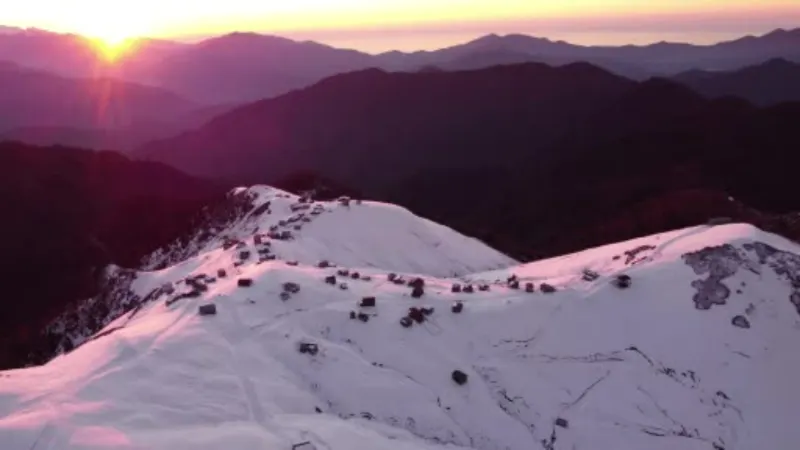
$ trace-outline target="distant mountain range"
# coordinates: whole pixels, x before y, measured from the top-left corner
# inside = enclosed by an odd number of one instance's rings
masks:
[[[729,96],[740,97],[758,105],[766,106],[788,101],[800,101],[800,64],[783,59],[774,59],[761,64],[729,72],[691,71],[677,75],[673,79],[690,87],[700,93],[713,98]]]
[[[643,46],[584,46],[523,35],[488,35],[467,43],[438,50],[407,53],[394,51],[376,55],[336,48],[313,42],[298,42],[283,38],[252,33],[234,33],[190,44],[158,40],[144,40],[122,61],[112,65],[101,58],[86,39],[79,36],[55,34],[37,30],[0,34],[0,60],[72,77],[110,76],[125,80],[163,87],[194,101],[209,104],[246,102],[271,97],[304,87],[336,74],[370,68],[379,68],[391,71],[414,71],[433,66],[446,70],[478,69],[500,64],[535,62],[563,65],[581,61],[588,62],[620,75],[639,80],[655,76],[670,76],[690,70],[735,70],[776,58],[800,63],[800,29],[775,31],[758,37],[750,36],[713,45],[697,45],[674,43],[660,43]]]
[[[660,43],[648,46],[588,47],[520,35],[489,35],[465,44],[430,52],[369,54],[317,44],[249,33],[234,33],[191,44],[159,40],[144,40],[125,58],[113,66],[99,58],[90,41],[82,37],[37,30],[6,29],[0,36],[0,77],[5,90],[0,95],[0,139],[45,145],[58,144],[99,149],[128,151],[152,140],[166,139],[203,124],[218,114],[255,100],[273,97],[308,86],[331,75],[377,67],[390,71],[413,72],[440,72],[469,70],[534,61],[567,66],[577,61],[588,62],[637,81],[661,73],[673,73],[673,79],[708,97],[737,96],[762,106],[799,99],[800,30],[773,32],[760,37],[749,37],[710,46]]]
[[[633,232],[656,232],[665,222],[676,228],[707,219],[710,212],[732,213],[727,192],[748,204],[776,213],[800,209],[796,196],[785,185],[800,161],[795,150],[800,144],[800,104],[790,103],[763,110],[737,99],[710,100],[677,83],[660,78],[637,83],[582,62],[559,67],[531,63],[460,72],[393,73],[372,69],[332,77],[306,89],[241,107],[181,136],[149,144],[134,152],[139,157],[159,161],[193,174],[244,184],[254,182],[275,183],[297,172],[314,172],[375,198],[398,203],[479,238],[519,258],[550,255],[627,237]],[[647,204],[657,198],[688,198],[698,199],[674,209],[670,216],[654,220],[647,215],[660,213]],[[633,228],[599,228],[596,233],[584,232],[587,223],[604,223],[633,211],[649,211],[622,221]]]
[[[581,61],[589,62],[626,77],[638,79],[654,76],[664,76],[692,69],[707,70],[729,70],[763,62],[769,59],[780,57],[800,62],[800,28],[791,31],[777,30],[759,37],[749,36],[712,45],[698,45],[664,42],[642,46],[585,46],[524,35],[489,35],[464,44],[435,51],[426,51],[411,53],[391,52],[378,55],[382,67],[405,70],[425,65],[434,65],[450,69],[475,69],[503,63],[540,62],[558,65]]]

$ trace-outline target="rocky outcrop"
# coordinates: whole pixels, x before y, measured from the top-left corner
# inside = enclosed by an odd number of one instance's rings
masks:
[[[765,269],[772,270],[776,275],[790,284],[792,290],[789,300],[800,315],[800,255],[785,251],[779,250],[763,242],[751,242],[743,244],[740,248],[730,244],[726,244],[719,246],[707,247],[695,252],[686,253],[682,257],[685,263],[690,266],[697,275],[708,275],[703,279],[699,279],[692,282],[692,287],[696,289],[693,300],[697,309],[706,310],[715,305],[725,305],[731,294],[731,289],[722,282],[742,270],[747,270],[756,274],[762,274]]]

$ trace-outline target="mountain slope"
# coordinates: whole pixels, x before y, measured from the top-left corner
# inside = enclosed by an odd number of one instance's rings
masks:
[[[372,228],[373,212],[398,214],[398,209],[375,204],[309,204],[272,189],[237,190],[259,210],[269,200],[272,212],[245,222],[267,225],[287,218],[286,204],[322,211],[291,241],[259,239],[240,223],[220,229],[188,259],[156,272],[143,272],[117,292],[146,300],[73,351],[41,367],[0,373],[0,436],[8,449],[51,448],[292,448],[296,450],[368,448],[401,449],[541,449],[576,448],[745,450],[762,446],[788,450],[800,436],[788,419],[800,413],[800,395],[793,387],[800,372],[800,361],[794,348],[800,309],[793,283],[800,263],[800,246],[748,226],[697,227],[631,241],[547,261],[468,274],[457,280],[423,275],[424,296],[411,299],[411,287],[388,282],[386,269],[358,267],[317,268],[314,260],[291,265],[282,253],[292,248],[313,251],[315,227],[343,221],[364,231]],[[397,322],[412,306],[435,308],[406,329]],[[357,280],[347,276],[347,291],[323,280],[343,269],[360,272]],[[486,283],[490,290],[452,294],[452,283]],[[228,233],[244,239],[224,250],[215,240]],[[621,290],[610,283],[620,274],[630,275],[633,285]],[[275,255],[277,259],[260,262],[252,255],[242,261],[241,251]],[[399,250],[404,246],[393,231],[382,248]],[[216,315],[198,316],[199,305],[214,303]],[[437,254],[437,247],[416,249],[420,261]],[[377,298],[375,307],[356,306],[365,295]],[[447,231],[442,240],[457,245],[464,238]],[[476,247],[468,253],[496,258],[490,249]],[[349,252],[331,248],[337,261],[350,258]],[[465,302],[460,315],[449,310],[456,299]],[[364,314],[365,321],[349,318],[351,310]],[[369,253],[358,253],[358,261],[372,260]],[[193,298],[179,298],[186,291],[197,291]],[[526,283],[535,283],[535,292],[526,292]],[[523,289],[512,287],[514,274]],[[467,378],[450,376],[459,369]],[[547,293],[546,282],[558,291]]]
[[[599,126],[606,138],[592,139],[596,132],[572,133],[571,138],[558,147],[559,158],[551,161],[532,158],[516,169],[424,172],[397,185],[388,199],[470,235],[474,235],[519,259],[547,257],[609,242],[696,224],[721,215],[749,221],[762,214],[749,209],[754,208],[768,215],[789,213],[800,208],[796,198],[785,187],[785,179],[792,179],[798,153],[790,150],[800,144],[800,133],[792,123],[800,119],[796,103],[762,111],[740,102],[697,102],[690,97],[667,109],[676,95],[660,97],[668,101],[650,102],[628,101],[629,113],[615,106],[586,124],[591,127]],[[603,127],[607,123],[622,124],[609,129]]]
[[[745,68],[730,72],[716,72],[694,71],[677,75],[674,79],[709,97],[736,96],[747,100],[755,104],[767,106],[789,101],[800,101],[800,64],[791,62],[784,59],[774,59],[759,65]]]
[[[39,330],[69,304],[96,294],[102,279],[103,268],[110,263],[136,268],[142,257],[173,240],[191,227],[193,218],[206,206],[222,199],[225,190],[209,182],[193,178],[161,164],[135,162],[113,152],[95,152],[66,148],[39,148],[13,143],[0,143],[0,210],[4,212],[0,232],[4,237],[0,245],[0,253],[4,257],[0,278],[5,293],[2,305],[5,309],[0,324],[4,331],[0,337],[0,367],[13,367],[41,360],[37,351]]]
[[[511,165],[524,153],[534,153],[557,141],[573,123],[580,122],[600,106],[617,97],[635,83],[583,63],[554,68],[540,64],[524,64],[457,73],[389,73],[375,69],[350,73],[329,78],[307,89],[242,107],[219,117],[196,131],[145,146],[136,155],[170,164],[190,173],[248,181],[272,182],[301,170],[324,171],[325,175],[357,188],[390,183],[424,169],[447,167],[451,168]]]
[[[286,231],[292,238],[285,240],[276,240],[271,246],[272,252],[287,260],[294,260],[310,266],[324,259],[342,265],[361,267],[375,267],[383,269],[426,274],[434,276],[454,276],[496,266],[509,265],[513,261],[476,240],[464,237],[443,226],[411,214],[408,210],[391,205],[369,203],[368,207],[358,200],[348,200],[339,207],[325,209],[324,204],[300,203],[297,196],[276,189],[259,187],[237,191],[236,195],[247,196],[254,207],[250,214],[244,215],[232,225],[226,228],[225,234],[200,245],[181,245],[185,253],[179,253],[183,259],[190,254],[221,246],[226,241],[243,242],[259,232],[265,233]]]
[[[53,126],[26,126],[12,129],[0,134],[0,141],[14,141],[37,146],[60,146],[98,150],[113,150],[125,153],[153,140],[168,138],[179,134],[186,129],[177,125],[162,123],[138,123],[138,124],[122,128],[84,128]]]

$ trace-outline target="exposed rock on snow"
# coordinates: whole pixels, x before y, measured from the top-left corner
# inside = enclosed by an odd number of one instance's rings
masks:
[[[758,275],[768,270],[781,279],[785,280],[792,288],[792,292],[789,296],[790,303],[797,307],[797,299],[800,294],[800,254],[779,250],[763,242],[758,241],[742,244],[741,249],[729,244],[712,247],[707,247],[695,252],[688,253],[683,256],[685,262],[699,275],[709,274],[705,280],[695,280],[691,285],[698,290],[693,299],[698,309],[708,309],[713,305],[724,305],[731,294],[731,289],[721,281],[733,276],[741,270],[746,270]]]
[[[293,217],[296,197],[268,188],[239,189],[231,196],[249,199],[250,207],[208,237],[187,240],[195,249],[160,252],[157,259],[177,262],[152,273],[110,269],[108,291],[52,325],[77,349],[43,366],[0,373],[0,446],[3,450],[58,449],[279,449],[488,450],[571,449],[794,450],[800,432],[791,419],[800,415],[800,354],[795,349],[800,335],[799,246],[745,225],[704,226],[652,236],[520,266],[481,244],[392,206],[358,202],[302,203],[319,212],[291,241],[269,241],[276,261],[237,263],[240,251],[257,251],[254,235]],[[635,289],[623,293],[608,282],[586,282],[585,269],[608,281],[624,273],[636,279]],[[346,290],[338,290],[333,264],[362,275]],[[509,287],[515,280],[519,286],[540,285],[543,292],[525,292]],[[426,291],[420,299],[411,298],[407,280]],[[216,307],[212,319],[196,314],[205,304]],[[193,291],[197,295],[166,305],[164,300]],[[224,235],[243,243],[246,248],[225,247]],[[280,302],[280,293],[293,294],[291,302]],[[638,248],[630,261],[617,257]],[[239,280],[252,280],[248,289],[239,288]],[[492,284],[491,291],[471,288]],[[259,216],[253,212],[270,201]]]
[[[750,327],[750,323],[749,321],[746,317],[741,315],[736,315],[732,320],[732,324],[737,327],[747,329],[751,328]]]
[[[459,370],[455,370],[454,372],[453,370],[452,377],[453,381],[459,385],[463,385],[467,383],[468,378],[467,374]]]

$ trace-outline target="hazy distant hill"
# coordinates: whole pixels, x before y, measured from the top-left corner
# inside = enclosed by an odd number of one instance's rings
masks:
[[[233,109],[235,105],[220,105],[196,108],[186,113],[181,113],[171,117],[165,117],[162,121],[144,120],[137,121],[123,127],[106,127],[44,126],[21,126],[0,132],[0,141],[16,141],[32,145],[43,146],[52,146],[56,145],[97,150],[115,150],[123,152],[127,152],[151,141],[173,137],[183,132],[197,128],[216,116]]]
[[[791,62],[784,59],[773,59],[765,63],[730,72],[691,71],[676,75],[673,79],[687,85],[706,96],[713,97],[733,96],[740,97],[759,105],[770,105],[788,101],[800,101],[800,64]]]
[[[209,103],[240,102],[270,97],[303,87],[331,75],[368,67],[376,63],[370,55],[352,50],[343,50],[312,42],[298,42],[278,37],[247,33],[234,33],[200,42],[153,63],[131,67],[128,76],[161,86],[195,99]]]
[[[230,109],[234,105],[203,106],[163,89],[107,78],[86,79],[68,78],[7,63],[0,63],[0,82],[3,88],[0,92],[0,140],[13,140],[39,145],[63,145],[97,149],[112,149],[126,151],[152,140],[166,138],[201,125],[215,116]]]
[[[197,108],[194,102],[162,89],[107,78],[95,79],[76,79],[63,77],[6,63],[0,65],[0,130],[8,130],[20,127],[35,126],[51,126],[89,128],[98,127],[124,127],[143,120],[158,121],[184,114]]]

